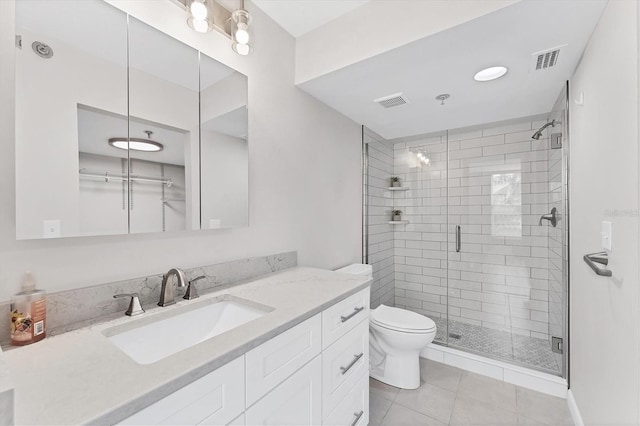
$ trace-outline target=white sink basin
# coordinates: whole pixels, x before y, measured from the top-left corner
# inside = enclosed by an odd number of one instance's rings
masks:
[[[108,340],[139,364],[151,364],[206,340],[261,317],[274,309],[272,308],[229,296],[228,295],[177,308],[127,324],[120,325],[103,331]]]

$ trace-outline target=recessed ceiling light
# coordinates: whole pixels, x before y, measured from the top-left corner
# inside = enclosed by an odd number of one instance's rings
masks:
[[[475,74],[474,79],[481,82],[489,81],[497,79],[503,76],[507,73],[508,69],[502,66],[498,66],[494,67],[490,67],[482,70]]]

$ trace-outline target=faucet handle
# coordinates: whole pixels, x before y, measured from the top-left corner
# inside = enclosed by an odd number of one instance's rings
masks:
[[[183,299],[190,300],[194,299],[199,297],[196,286],[195,287],[195,282],[200,280],[206,278],[205,276],[199,276],[189,281],[187,289],[184,296],[183,295]]]
[[[125,293],[121,294],[117,294],[112,297],[115,298],[130,297],[131,299],[128,308],[125,312],[125,315],[131,316],[135,316],[141,314],[145,312],[140,303],[139,297],[139,293]]]

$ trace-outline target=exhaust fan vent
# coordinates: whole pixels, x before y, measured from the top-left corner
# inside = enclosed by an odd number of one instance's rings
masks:
[[[562,47],[567,46],[565,45],[557,47],[545,51],[537,52],[532,54],[532,70],[536,71],[543,70],[556,66],[560,53]]]
[[[395,94],[379,98],[374,100],[374,102],[380,105],[385,108],[390,108],[398,106],[409,103],[408,98],[401,93]]]

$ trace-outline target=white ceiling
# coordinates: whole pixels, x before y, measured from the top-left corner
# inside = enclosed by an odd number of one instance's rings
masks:
[[[370,0],[253,0],[253,3],[261,9],[294,37],[298,37],[314,29],[319,27],[336,18],[368,2]]]
[[[605,0],[586,1],[582,0],[525,0],[469,22],[303,83],[300,88],[359,123],[363,124],[388,139],[505,120],[549,112],[566,80],[570,78],[606,4]],[[564,45],[556,67],[536,72],[530,71],[531,53]],[[473,80],[474,74],[482,68],[501,64],[509,68],[507,75],[498,80],[482,83]],[[410,100],[409,104],[386,109],[373,102],[375,98],[403,92]],[[452,96],[443,106],[433,98],[446,92]]]

